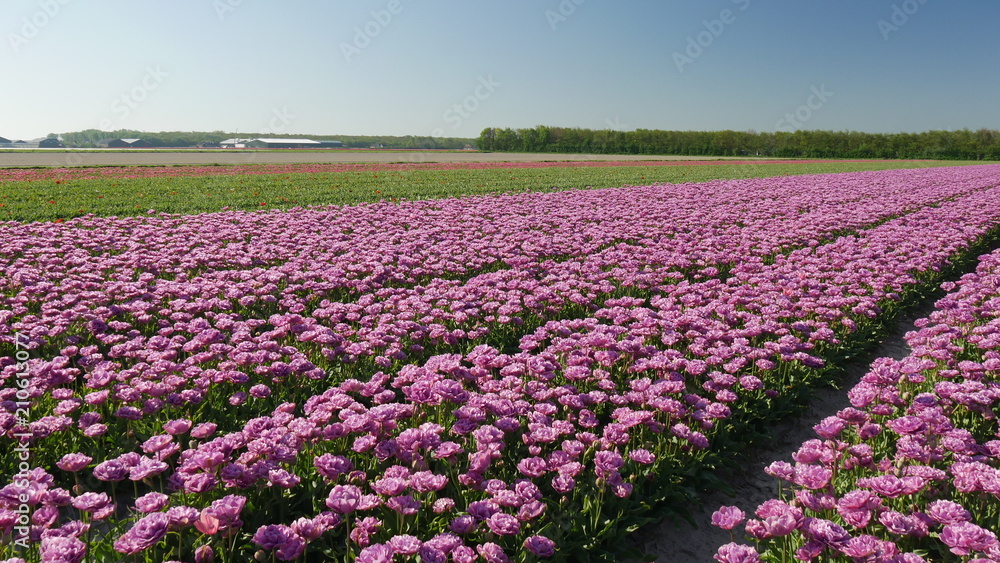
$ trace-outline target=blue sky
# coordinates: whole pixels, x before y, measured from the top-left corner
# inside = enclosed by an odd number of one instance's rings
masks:
[[[485,127],[572,126],[603,129],[750,130],[830,129],[881,132],[1000,127],[1000,33],[1000,2],[989,0],[715,0],[703,1],[517,0],[444,1],[412,0],[5,0],[0,5],[0,70],[0,136],[18,140],[89,128],[322,134],[419,135],[474,137]]]

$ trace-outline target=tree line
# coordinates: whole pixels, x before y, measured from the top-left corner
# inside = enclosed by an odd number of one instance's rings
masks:
[[[477,147],[481,151],[616,154],[743,156],[822,158],[925,159],[982,160],[1000,160],[1000,131],[990,129],[946,131],[931,131],[919,133],[869,133],[850,131],[743,132],[739,131],[673,131],[638,129],[633,131],[624,131],[538,126],[524,129],[498,128],[485,128],[479,136]]]
[[[124,129],[113,131],[103,131],[94,129],[60,134],[65,146],[87,148],[96,146],[101,140],[124,138],[139,138],[148,142],[154,147],[184,148],[219,142],[231,138],[309,138],[315,140],[335,140],[343,142],[346,148],[369,148],[373,146],[380,148],[393,149],[462,149],[475,143],[475,139],[467,138],[454,138],[410,136],[311,135],[297,134],[229,133],[220,131],[206,132],[187,132],[179,131],[147,132]]]

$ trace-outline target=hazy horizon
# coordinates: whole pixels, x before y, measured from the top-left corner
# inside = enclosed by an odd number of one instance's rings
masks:
[[[159,131],[247,132],[260,134],[477,137],[483,127],[532,127],[536,125],[627,130],[636,129],[770,131],[803,129],[886,133],[988,128],[1000,130],[1000,118],[991,95],[1000,85],[997,57],[1000,39],[993,31],[1000,5],[982,0],[948,4],[932,0],[846,1],[836,3],[742,0],[607,3],[594,0],[453,4],[384,0],[337,4],[308,0],[265,3],[258,0],[182,0],[158,4],[107,0],[98,5],[77,0],[9,0],[0,7],[5,45],[0,46],[0,60],[9,78],[0,95],[5,110],[0,135],[14,141],[85,129]]]

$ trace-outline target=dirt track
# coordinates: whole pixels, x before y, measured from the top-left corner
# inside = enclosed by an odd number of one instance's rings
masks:
[[[158,150],[113,152],[109,151],[66,150],[41,150],[29,152],[11,152],[0,150],[0,167],[126,166],[133,165],[211,165],[327,163],[340,163],[449,162],[484,162],[597,161],[641,161],[752,160],[745,157],[702,157],[680,156],[560,154],[525,153],[492,153],[437,151],[387,151],[383,150],[361,151],[268,151],[219,149],[200,151],[162,151]]]

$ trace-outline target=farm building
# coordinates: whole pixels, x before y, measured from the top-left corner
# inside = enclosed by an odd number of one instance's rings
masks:
[[[224,148],[257,148],[276,149],[341,148],[344,146],[342,141],[318,141],[310,139],[259,138],[255,139],[246,139],[232,138],[220,142],[220,146]]]
[[[97,142],[98,147],[111,148],[148,148],[152,146],[149,142],[141,139],[105,139]]]
[[[37,148],[38,144],[37,141],[27,141],[21,140],[11,141],[4,138],[0,138],[0,147],[16,149]]]
[[[60,140],[56,138],[47,138],[39,141],[38,146],[40,148],[63,148],[64,146]]]
[[[318,141],[307,139],[287,139],[265,138],[258,138],[248,143],[248,146],[256,148],[268,148],[272,149],[289,148],[301,149],[302,148],[319,148],[323,145]]]
[[[246,148],[247,144],[253,140],[249,139],[231,138],[222,141],[218,144],[223,148]]]

